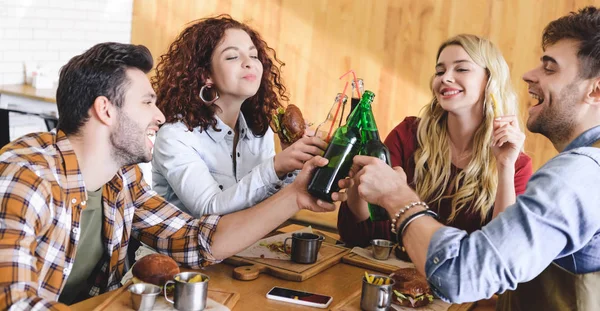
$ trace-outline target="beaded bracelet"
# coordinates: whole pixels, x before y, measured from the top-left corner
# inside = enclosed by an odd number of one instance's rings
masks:
[[[397,230],[396,224],[401,216],[411,208],[415,206],[420,205],[424,207],[425,209],[429,209],[428,205],[425,202],[419,201],[415,202],[413,202],[405,206],[397,212],[391,220],[391,232],[395,234],[397,234]]]
[[[425,210],[421,211],[415,213],[411,215],[405,220],[404,220],[396,234],[398,245],[398,247],[402,248],[403,246],[402,240],[402,236],[409,224],[418,218],[425,216],[429,216],[432,217],[437,220],[438,218],[438,214],[428,209]]]

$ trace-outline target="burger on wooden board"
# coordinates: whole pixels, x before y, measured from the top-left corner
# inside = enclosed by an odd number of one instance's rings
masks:
[[[394,296],[391,302],[404,307],[418,308],[430,304],[434,299],[426,279],[418,273],[416,269],[412,268],[401,268],[391,273],[390,278],[394,279],[395,283],[393,287]]]

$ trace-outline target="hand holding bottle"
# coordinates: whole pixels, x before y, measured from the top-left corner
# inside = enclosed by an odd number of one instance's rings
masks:
[[[276,174],[281,178],[288,173],[302,168],[304,164],[315,156],[322,155],[327,146],[325,142],[316,137],[311,137],[305,136],[289,146],[279,153],[274,158],[274,166]]]
[[[315,198],[308,193],[307,189],[308,183],[315,169],[328,165],[328,160],[320,156],[315,156],[304,164],[302,170],[298,175],[295,180],[290,186],[294,188],[297,192],[297,203],[299,208],[309,210],[316,212],[327,212],[334,211],[336,207],[333,203],[326,202]],[[337,192],[332,194],[332,199],[335,201],[346,201],[346,194]],[[340,189],[344,189],[347,187],[340,183]]]

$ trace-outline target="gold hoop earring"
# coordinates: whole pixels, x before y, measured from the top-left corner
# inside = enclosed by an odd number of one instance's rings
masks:
[[[199,96],[202,101],[206,104],[208,105],[212,104],[217,100],[219,99],[219,95],[217,91],[215,89],[215,97],[211,100],[207,100],[205,99],[203,94],[206,88],[210,89],[212,88],[212,84],[206,84],[202,86],[199,92]]]

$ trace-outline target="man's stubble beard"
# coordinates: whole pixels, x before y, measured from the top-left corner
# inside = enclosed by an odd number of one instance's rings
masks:
[[[128,117],[123,111],[119,116],[117,127],[110,135],[110,139],[112,150],[112,156],[115,162],[119,164],[121,167],[150,161],[152,156],[147,154],[147,153],[145,140],[140,140],[141,137],[146,137],[145,131],[140,129],[133,120]]]

